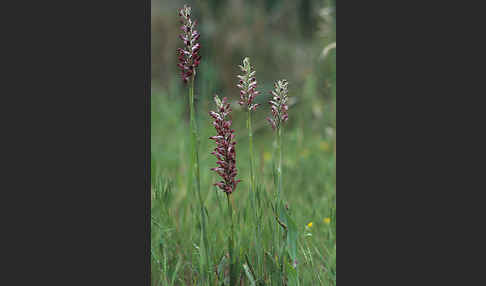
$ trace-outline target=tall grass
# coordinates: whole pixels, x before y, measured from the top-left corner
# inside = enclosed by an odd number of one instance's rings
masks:
[[[312,112],[302,112],[309,104],[323,106],[324,101],[319,97],[315,78],[309,78],[302,88],[293,90],[295,96],[300,95],[298,104],[291,107],[292,113],[285,131],[285,142],[282,149],[285,155],[282,159],[285,178],[283,187],[286,201],[297,229],[296,250],[298,275],[297,279],[301,285],[335,285],[336,273],[335,177],[334,136],[328,129],[333,118],[316,120]],[[154,172],[152,215],[152,244],[154,256],[152,261],[153,285],[208,285],[201,282],[203,275],[200,256],[204,250],[200,238],[200,219],[187,183],[190,157],[183,142],[190,142],[190,135],[187,131],[188,125],[180,122],[184,117],[187,104],[180,96],[183,90],[177,88],[170,90],[154,90],[152,97],[152,132]],[[247,191],[249,182],[243,179],[238,191],[233,194],[234,256],[240,259],[234,263],[236,276],[245,285],[251,285],[252,280],[257,285],[279,285],[282,273],[292,274],[292,265],[286,265],[283,273],[279,267],[281,260],[280,250],[274,241],[274,229],[278,227],[272,207],[275,193],[272,162],[279,156],[272,155],[272,141],[275,133],[265,125],[257,129],[254,143],[255,153],[261,164],[259,182],[256,187],[255,207],[251,205],[250,195]],[[201,197],[208,211],[207,226],[208,242],[212,250],[208,255],[210,271],[213,275],[210,285],[229,285],[228,237],[232,228],[228,219],[226,195],[211,185],[219,179],[213,173],[204,171],[201,175]],[[238,146],[238,168],[242,178],[249,176],[249,151],[246,133],[246,112],[235,108],[233,116],[234,128],[239,135]],[[214,158],[209,153],[214,145],[208,140],[201,140],[200,168],[205,171],[214,166]],[[200,137],[207,138],[215,134],[206,116],[196,117],[196,121],[200,121]],[[200,102],[201,108],[208,108],[209,102]],[[283,236],[278,236],[278,242],[282,243]],[[330,223],[325,223],[324,218],[330,218]],[[308,222],[313,222],[313,227],[307,227]],[[257,209],[256,223],[253,213]],[[171,195],[161,196],[164,192]]]

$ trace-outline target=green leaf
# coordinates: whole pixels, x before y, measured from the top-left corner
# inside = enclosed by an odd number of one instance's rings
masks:
[[[287,235],[288,251],[290,256],[292,260],[293,266],[296,267],[297,263],[297,245],[298,231],[297,226],[294,221],[291,217],[288,217],[288,225],[287,223],[288,229],[288,237]]]
[[[223,255],[217,268],[217,274],[220,280],[224,280],[224,275],[222,277],[221,274],[224,274],[223,269],[227,259],[226,256],[227,255]]]
[[[297,225],[289,214],[287,209],[283,206],[283,202],[280,207],[280,217],[281,221],[285,223],[287,226],[287,250],[292,260],[292,263],[295,268],[297,264],[297,244],[298,232]]]
[[[180,255],[179,258],[175,267],[175,269],[172,275],[171,281],[171,285],[174,285],[175,280],[177,276],[177,274],[179,270],[182,263],[182,258]]]
[[[295,286],[299,285],[298,276],[297,270],[291,265],[287,262],[286,265],[286,269],[288,280],[288,285],[291,286]]]
[[[249,268],[247,264],[243,264],[243,267],[245,271],[247,277],[250,283],[250,285],[255,286],[256,284],[255,285],[255,280],[252,274],[251,273]]]

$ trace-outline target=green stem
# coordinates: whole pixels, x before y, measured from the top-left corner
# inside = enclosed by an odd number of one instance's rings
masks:
[[[227,198],[228,210],[229,214],[228,215],[231,222],[231,231],[230,236],[228,240],[229,257],[229,261],[230,271],[229,270],[230,276],[230,286],[234,285],[234,270],[233,251],[234,231],[234,225],[232,215],[232,206],[230,200],[230,194],[227,194]]]
[[[281,218],[281,206],[282,184],[282,127],[281,125],[277,127],[276,144],[276,152],[278,157],[277,166],[277,193],[275,205],[275,210],[277,218]],[[285,246],[285,242],[282,243],[280,239],[281,239],[282,230],[281,230],[280,226],[275,226],[277,227],[276,246],[280,257],[283,253],[283,249]]]
[[[192,172],[194,175],[193,184],[193,189],[195,189],[198,197],[200,208],[201,231],[201,235],[203,242],[204,254],[206,262],[206,267],[209,267],[209,247],[206,232],[206,224],[204,206],[200,189],[200,181],[199,158],[198,150],[199,148],[199,140],[196,119],[194,103],[194,88],[195,74],[191,78],[191,85],[189,91],[190,118],[191,131],[192,155],[191,159],[192,163]],[[205,273],[208,271],[204,271],[203,277],[206,277]]]
[[[248,127],[249,135],[249,150],[250,178],[249,182],[250,190],[250,191],[254,191],[254,169],[253,150],[253,139],[251,121],[251,112],[252,111],[248,110],[247,129]]]
[[[279,189],[279,193],[281,193],[283,184],[282,183],[283,179],[282,170],[282,155],[283,143],[282,138],[283,128],[281,125],[278,131],[279,149]]]
[[[200,192],[200,183],[199,160],[198,149],[199,145],[198,132],[195,118],[194,97],[194,74],[191,79],[191,83],[189,95],[190,105],[190,121],[192,138],[192,160],[193,165],[192,167],[195,174],[195,182],[194,182],[197,193],[201,207],[203,206],[201,193]]]
[[[281,197],[282,189],[282,138],[282,126],[279,126],[277,130],[277,149],[278,155],[277,176],[277,212],[279,215],[279,210]]]
[[[259,215],[258,214],[259,209],[256,204],[257,200],[256,196],[256,192],[259,192],[258,188],[255,186],[254,165],[253,139],[252,127],[251,122],[251,112],[252,111],[248,110],[247,126],[249,134],[249,154],[250,176],[249,184],[250,196],[251,206],[253,209],[253,216],[254,222],[257,226],[255,233],[255,241],[258,241],[259,237],[260,227],[260,223],[258,220]],[[257,260],[259,264],[261,264],[260,253],[257,253]],[[258,248],[256,251],[258,252]]]

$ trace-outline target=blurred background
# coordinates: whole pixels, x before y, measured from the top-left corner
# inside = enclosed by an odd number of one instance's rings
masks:
[[[160,101],[169,99],[172,104],[176,101],[182,101],[187,106],[187,87],[183,86],[177,64],[176,48],[181,47],[178,10],[186,3],[193,7],[193,18],[197,19],[199,24],[202,61],[199,67],[195,85],[196,99],[200,118],[206,116],[215,93],[227,97],[235,104],[239,97],[236,75],[241,73],[238,67],[245,56],[249,56],[255,69],[261,95],[255,100],[262,104],[254,119],[257,130],[271,136],[271,131],[264,120],[269,114],[269,93],[275,81],[286,78],[289,82],[289,95],[291,99],[288,126],[291,130],[300,127],[300,132],[317,135],[329,141],[335,136],[336,40],[335,28],[336,18],[335,0],[216,0],[194,1],[152,0],[152,104],[155,114],[152,122],[154,129],[153,136],[163,135],[157,127]],[[155,139],[152,149],[155,153],[163,152],[164,148]],[[241,117],[243,124],[246,117],[234,115],[235,125]],[[189,119],[186,110],[178,122]],[[233,110],[240,111],[239,105],[233,104]],[[178,138],[164,138],[165,142]]]
[[[310,76],[319,80],[318,88],[323,97],[330,99],[329,78],[332,72],[330,63],[334,55],[327,54],[327,61],[322,52],[328,46],[335,42],[335,10],[332,0],[214,0],[196,1],[152,0],[152,75],[154,88],[173,88],[181,83],[174,76],[178,74],[175,50],[182,45],[178,38],[179,26],[177,11],[185,3],[192,5],[194,18],[198,19],[201,38],[203,60],[197,84],[200,96],[207,97],[215,92],[224,93],[228,96],[238,95],[235,85],[235,77],[239,72],[237,66],[245,56],[249,56],[257,71],[261,89],[266,91],[270,89],[274,80],[287,77],[294,91],[300,90]]]
[[[196,1],[152,0],[151,46],[152,54],[152,181],[160,177],[169,178],[175,188],[170,208],[177,221],[166,221],[171,225],[177,225],[178,232],[172,232],[171,241],[182,241],[176,247],[184,245],[190,250],[192,246],[185,234],[192,233],[193,222],[191,217],[187,176],[189,168],[189,132],[188,87],[183,85],[177,65],[176,49],[182,46],[182,42],[178,37],[180,26],[178,11],[185,3],[192,6],[193,18],[198,20],[202,60],[197,72],[195,87],[197,118],[201,137],[200,156],[202,193],[207,207],[213,213],[220,193],[212,184],[218,179],[209,169],[215,166],[216,159],[210,153],[215,147],[213,142],[205,139],[215,134],[208,112],[214,109],[213,97],[215,93],[227,97],[232,102],[233,116],[233,127],[236,131],[238,178],[242,179],[233,197],[244,207],[248,194],[248,133],[245,122],[247,116],[237,103],[239,96],[237,75],[241,73],[238,67],[245,56],[249,57],[256,72],[258,88],[262,93],[254,100],[262,104],[252,116],[254,132],[256,179],[270,195],[273,191],[274,133],[264,118],[270,116],[269,93],[277,79],[287,79],[289,83],[289,119],[286,123],[283,146],[284,156],[283,166],[284,194],[302,234],[301,246],[310,246],[308,253],[299,252],[304,262],[308,259],[316,265],[306,274],[303,270],[301,281],[305,283],[331,285],[335,284],[336,152],[336,15],[335,0],[212,0]],[[182,254],[172,254],[177,261]]]

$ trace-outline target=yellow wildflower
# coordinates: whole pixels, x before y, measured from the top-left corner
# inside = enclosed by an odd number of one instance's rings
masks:
[[[319,148],[324,151],[329,151],[329,143],[325,141],[321,141],[319,145]]]
[[[263,157],[264,157],[264,161],[266,162],[270,161],[272,157],[271,155],[272,154],[268,152],[264,152]]]
[[[301,157],[306,158],[308,157],[310,152],[309,151],[308,149],[304,149],[300,154]]]
[[[307,224],[307,227],[311,228],[313,226],[313,222],[311,222]]]
[[[329,217],[327,217],[323,219],[323,222],[326,224],[330,224],[331,220]]]

